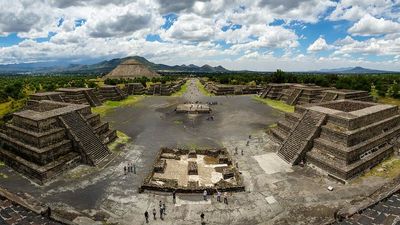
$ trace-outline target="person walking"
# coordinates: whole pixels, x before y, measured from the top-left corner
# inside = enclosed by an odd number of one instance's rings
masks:
[[[162,206],[164,214],[165,216],[166,214],[166,207],[164,202],[162,205]]]
[[[124,172],[125,176],[127,172],[127,167],[125,165],[124,167]]]
[[[173,203],[176,204],[176,191],[174,190],[172,194],[173,198]]]
[[[224,192],[224,203],[228,205],[227,192]]]
[[[207,190],[204,190],[203,195],[204,202],[205,201],[207,201]]]
[[[144,215],[145,217],[146,223],[150,222],[148,220],[149,216],[148,211],[145,211]]]
[[[136,174],[136,166],[137,165],[133,164],[133,173]]]
[[[153,215],[155,221],[156,219],[156,210],[157,209],[153,208]]]
[[[160,208],[160,219],[163,220],[164,211],[162,210],[164,210],[162,206]]]
[[[205,221],[204,220],[204,216],[205,217],[204,213],[202,212],[200,216],[201,218],[201,222]]]
[[[221,202],[221,193],[218,189],[217,191],[217,201],[220,202]]]

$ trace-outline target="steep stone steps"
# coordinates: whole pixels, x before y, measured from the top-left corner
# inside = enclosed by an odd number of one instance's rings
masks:
[[[89,102],[92,107],[98,106],[102,105],[102,104],[98,97],[91,91],[84,91],[85,96]]]
[[[79,144],[82,151],[88,159],[92,164],[96,165],[109,155],[110,153],[107,147],[103,144],[101,140],[95,133],[95,132],[84,120],[77,112],[73,112],[60,116],[63,121],[67,126],[67,128],[71,133]]]
[[[295,89],[288,98],[286,102],[287,102],[287,104],[291,105],[295,105],[300,96],[302,92],[302,89]]]
[[[266,98],[272,87],[270,86],[268,87],[264,90],[260,96],[262,98]]]
[[[309,150],[310,148],[309,138],[314,136],[318,130],[322,122],[325,118],[326,115],[311,111],[306,111],[303,115],[298,123],[296,124],[291,132],[278,151],[278,155],[287,162],[293,165],[299,162],[300,158],[304,156],[305,152]]]
[[[326,102],[336,100],[338,96],[338,94],[329,92],[326,92],[324,96],[322,98],[320,102]]]

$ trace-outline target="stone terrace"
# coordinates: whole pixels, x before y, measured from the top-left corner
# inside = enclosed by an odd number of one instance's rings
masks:
[[[92,106],[92,107],[101,105],[101,101],[100,100],[96,94],[94,88],[61,88],[57,89],[57,91],[65,93],[65,97],[63,101],[76,104],[86,104]]]
[[[101,122],[98,115],[92,114],[89,106],[43,100],[33,105],[28,106],[28,109],[13,114],[13,118],[0,133],[0,156],[3,161],[15,170],[24,174],[39,183],[43,183],[70,168],[75,166],[81,161],[91,164],[96,164],[110,154],[105,144],[113,141],[116,137],[116,132],[109,129],[108,123]]]
[[[296,164],[304,160],[324,170],[330,175],[343,180],[347,180],[375,165],[388,156],[393,152],[393,145],[391,141],[400,135],[400,117],[397,106],[386,105],[349,100],[337,100],[337,101],[311,105],[301,106],[296,106],[295,112],[290,114],[286,114],[286,120],[278,122],[278,126],[271,131],[274,137],[281,141],[282,145],[278,151],[279,155],[288,162]]]

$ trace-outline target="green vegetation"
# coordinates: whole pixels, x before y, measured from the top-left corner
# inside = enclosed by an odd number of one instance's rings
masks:
[[[177,76],[163,76],[161,77],[155,77],[150,79],[146,77],[143,77],[131,79],[111,79],[109,78],[104,81],[104,84],[113,85],[129,83],[140,83],[144,86],[146,87],[148,84],[153,83],[160,83],[165,84],[165,83],[178,80],[181,77]]]
[[[363,178],[371,176],[375,176],[388,178],[392,178],[397,177],[400,173],[400,158],[399,158],[395,156],[392,157],[387,159],[371,169],[371,170],[362,175],[361,178]]]
[[[182,85],[180,90],[172,94],[171,96],[175,97],[179,97],[182,96],[186,91],[187,93],[187,89],[188,87],[189,81],[186,81],[186,83]]]
[[[127,144],[131,138],[129,136],[122,132],[117,130],[117,139],[113,142],[108,145],[109,149],[112,151],[118,151],[120,146]]]
[[[129,96],[125,99],[120,101],[108,101],[104,102],[101,106],[95,107],[92,108],[92,112],[95,113],[99,114],[102,117],[106,115],[108,113],[114,110],[119,107],[133,106],[131,105],[133,105],[142,99],[143,99],[143,96]]]
[[[273,108],[277,109],[284,112],[288,112],[289,113],[294,112],[294,106],[292,106],[288,105],[281,101],[269,99],[264,99],[257,96],[254,96],[253,99],[262,103],[268,105]]]
[[[211,93],[206,90],[204,85],[199,81],[201,80],[197,80],[196,82],[196,86],[200,91],[203,95],[208,96],[213,96],[215,95]]]

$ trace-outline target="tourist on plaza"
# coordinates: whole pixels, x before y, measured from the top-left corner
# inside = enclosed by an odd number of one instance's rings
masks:
[[[166,214],[166,207],[164,202],[162,205],[162,206],[164,214],[165,216]]]
[[[228,204],[227,193],[228,192],[224,192],[224,203],[227,204]]]
[[[174,190],[172,194],[173,196],[173,202],[175,205],[176,201],[176,191]]]
[[[136,166],[137,165],[133,164],[133,173],[136,174]]]
[[[164,210],[162,206],[160,208],[160,219],[163,220]]]
[[[241,149],[241,154],[243,157],[243,149]]]
[[[238,149],[239,148],[235,147],[235,155],[239,154],[238,153]]]
[[[203,198],[206,202],[207,200],[207,190],[204,190],[203,194]]]
[[[149,216],[148,211],[145,211],[144,215],[146,220],[146,223],[150,222],[148,220]]]
[[[201,222],[205,221],[204,220],[204,216],[205,216],[203,212],[202,212],[200,216],[201,218]]]
[[[156,219],[156,210],[157,209],[153,208],[153,215],[155,221]]]
[[[221,193],[218,189],[217,191],[217,201],[220,202],[221,202]]]
[[[125,176],[127,172],[127,167],[125,165],[124,167],[124,172]]]

